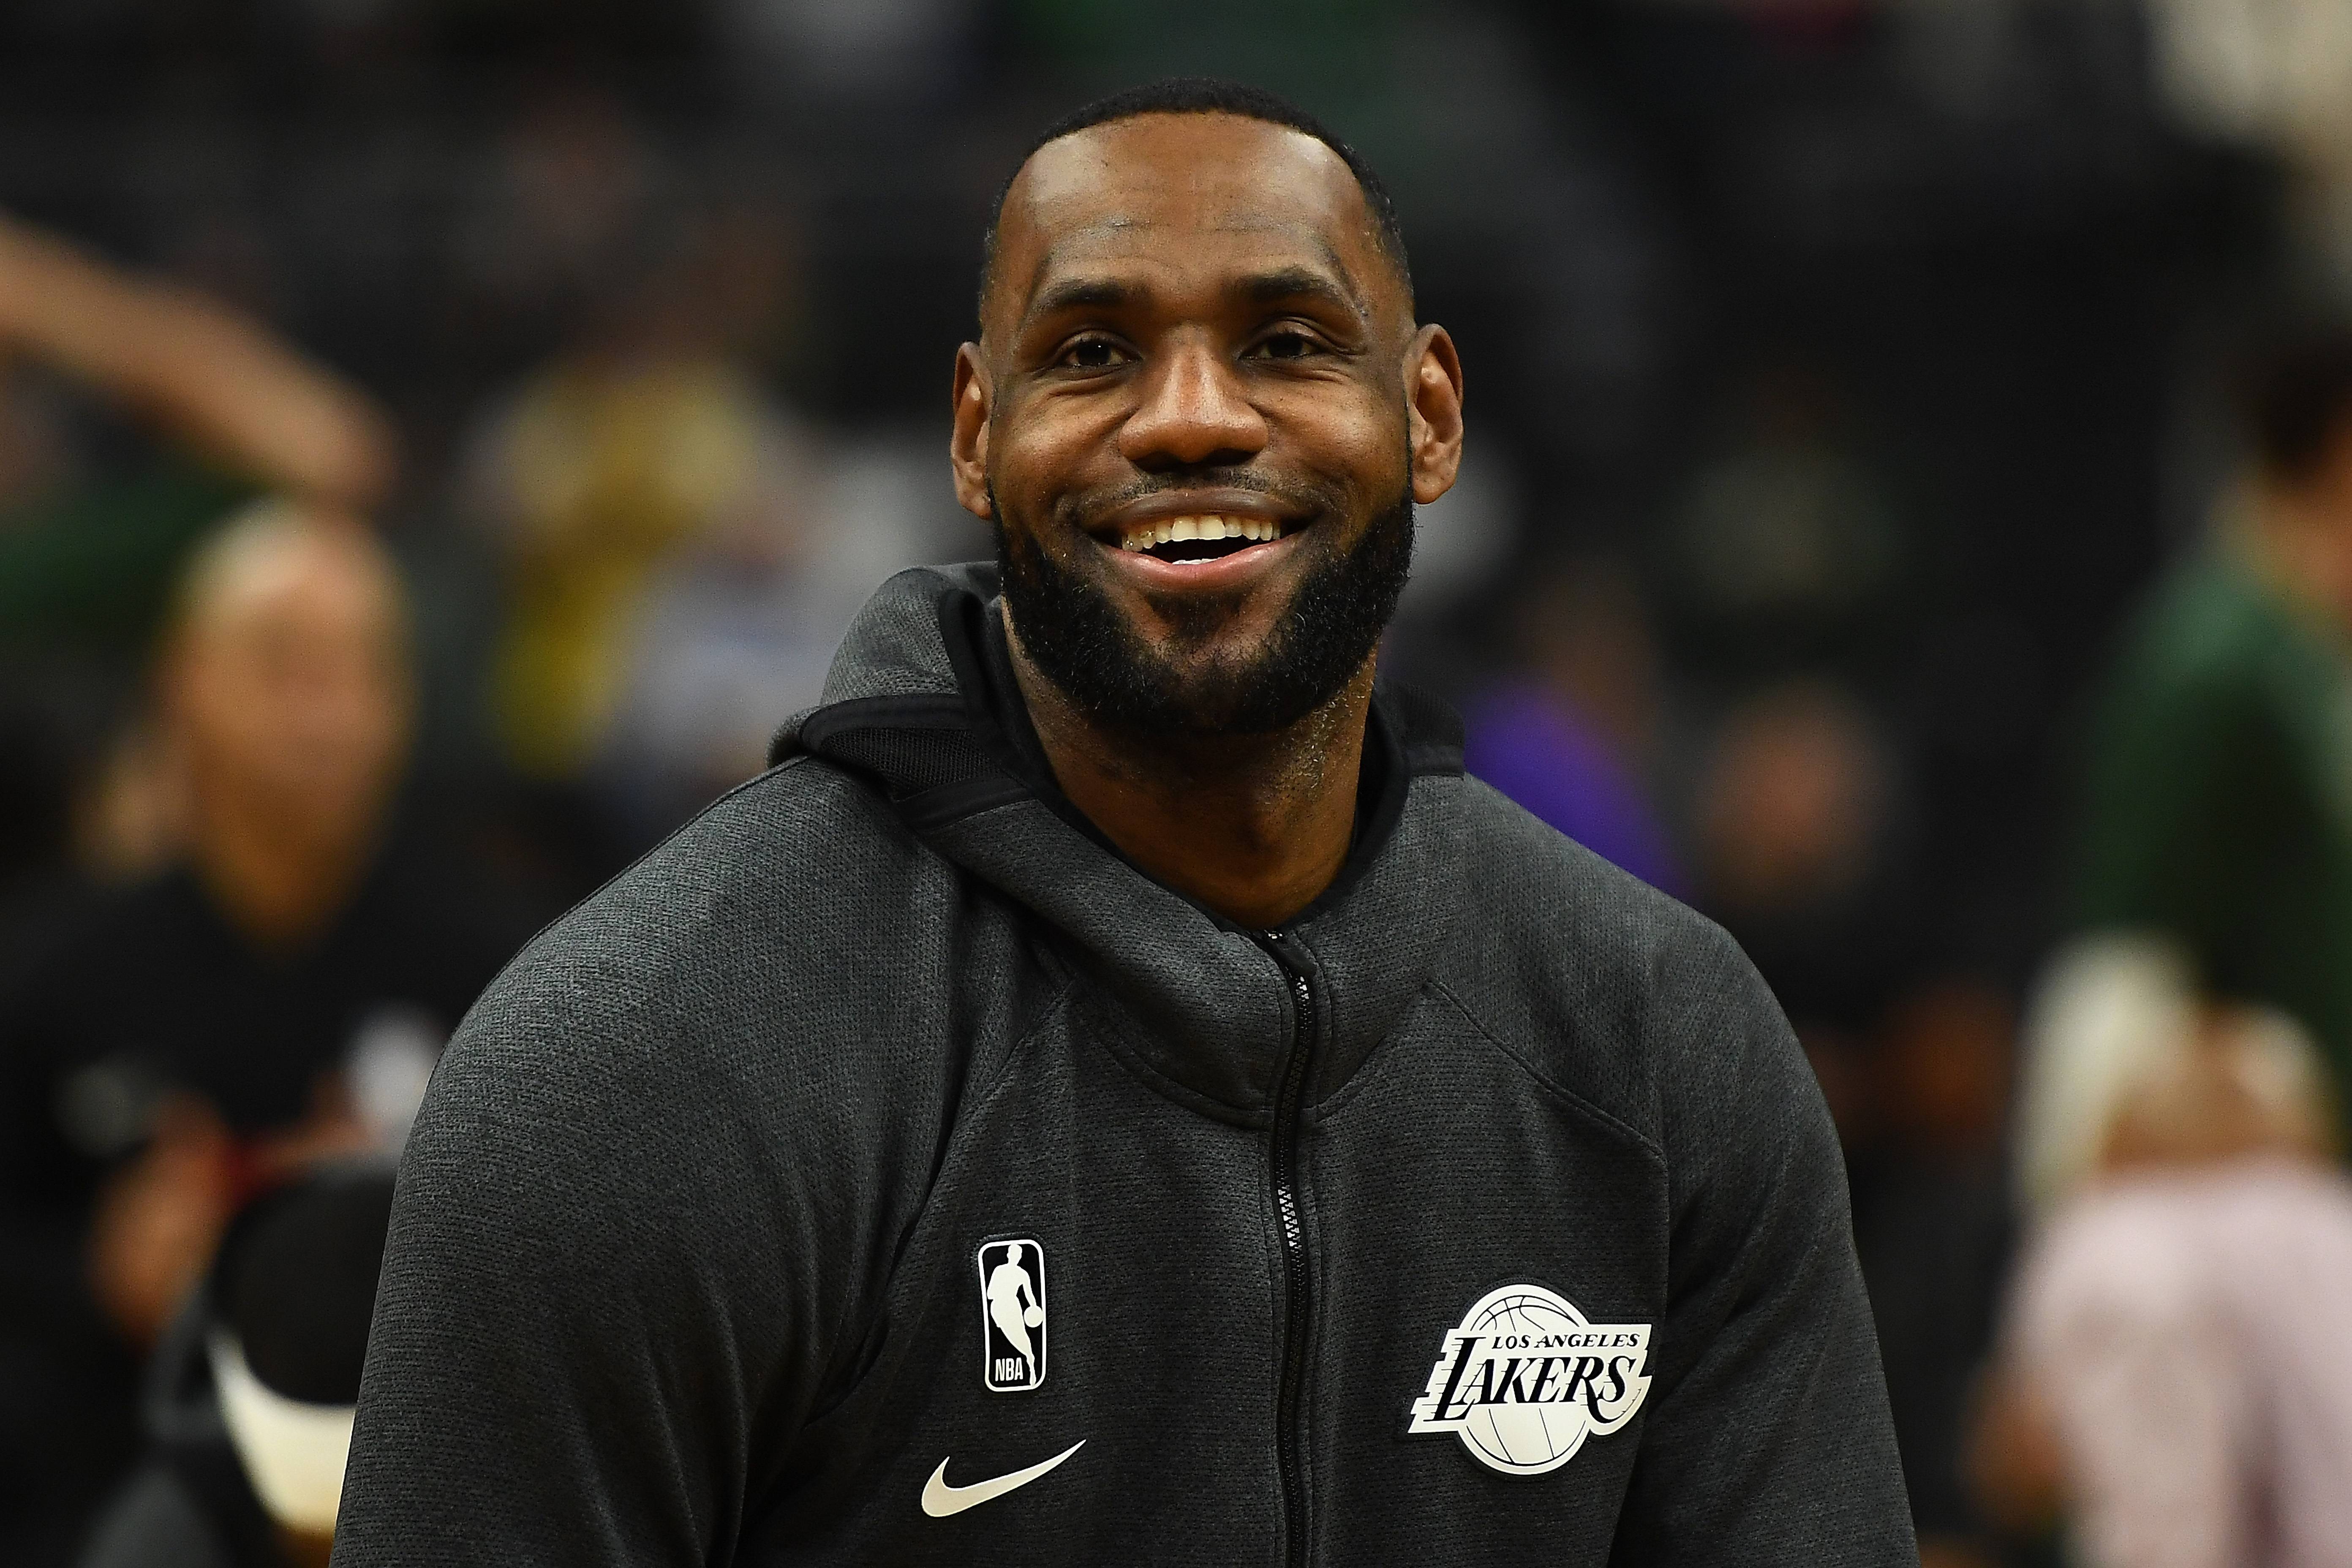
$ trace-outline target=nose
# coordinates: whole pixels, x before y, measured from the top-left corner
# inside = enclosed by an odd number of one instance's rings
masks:
[[[1233,366],[1205,340],[1189,336],[1168,348],[1148,369],[1141,388],[1141,401],[1122,425],[1118,445],[1123,457],[1147,471],[1244,464],[1265,447],[1268,433],[1264,418],[1247,398]]]

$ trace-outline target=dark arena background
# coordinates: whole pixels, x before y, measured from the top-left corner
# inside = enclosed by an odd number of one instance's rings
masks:
[[[2035,1427],[2021,1260],[2106,1149],[2125,1072],[2036,1066],[2078,1047],[2110,1066],[2242,1024],[2324,1074],[2352,1041],[2322,974],[2352,968],[2352,569],[2350,463],[2352,356],[2337,329],[2352,279],[2352,8],[2336,0],[17,0],[0,10],[0,1562],[75,1563],[143,1453],[140,1384],[233,1214],[324,1155],[396,1147],[432,1058],[472,995],[525,937],[761,762],[775,723],[813,701],[848,616],[893,569],[992,549],[949,489],[946,402],[991,199],[1035,128],[1106,90],[1171,74],[1228,75],[1290,96],[1353,142],[1395,192],[1424,319],[1450,328],[1466,364],[1470,442],[1460,488],[1421,515],[1415,575],[1383,661],[1465,713],[1474,770],[1567,833],[1723,922],[1759,965],[1798,1029],[1838,1123],[1916,1523],[1930,1568],[2055,1563],[2090,1540],[2084,1406]],[[2167,620],[2226,555],[2284,626],[2227,723],[2165,706]],[[262,560],[302,514],[336,533],[293,620],[252,669],[218,669],[190,651],[281,563]]]

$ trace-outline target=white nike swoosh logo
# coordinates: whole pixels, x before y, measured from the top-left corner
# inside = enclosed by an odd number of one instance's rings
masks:
[[[925,1485],[921,1499],[922,1510],[932,1518],[945,1518],[1001,1497],[1050,1472],[1076,1452],[1086,1440],[1082,1439],[1061,1453],[1036,1465],[965,1487],[955,1487],[945,1483],[944,1475],[950,1460],[944,1458]]]

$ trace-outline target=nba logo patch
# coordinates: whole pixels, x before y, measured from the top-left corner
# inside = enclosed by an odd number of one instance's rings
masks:
[[[1474,1458],[1504,1475],[1535,1476],[1557,1469],[1573,1458],[1589,1436],[1607,1436],[1624,1426],[1639,1409],[1652,1381],[1643,1372],[1651,1331],[1649,1324],[1594,1324],[1556,1292],[1537,1284],[1497,1287],[1474,1303],[1458,1325],[1445,1332],[1423,1394],[1412,1405],[1411,1434],[1454,1434]]]
[[[985,1242],[976,1255],[981,1300],[983,1386],[997,1393],[1032,1392],[1041,1386],[1046,1369],[1047,1326],[1043,1246],[1031,1237]]]

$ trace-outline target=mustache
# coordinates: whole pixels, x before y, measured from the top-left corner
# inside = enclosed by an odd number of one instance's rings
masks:
[[[1290,509],[1320,512],[1340,510],[1344,501],[1336,490],[1320,485],[1285,480],[1243,466],[1202,466],[1149,476],[1112,487],[1064,496],[1055,507],[1057,521],[1081,526],[1089,519],[1156,496],[1196,489],[1223,489],[1247,491],[1269,498]]]

